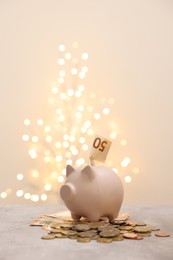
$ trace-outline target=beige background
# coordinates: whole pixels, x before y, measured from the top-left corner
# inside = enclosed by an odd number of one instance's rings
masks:
[[[16,179],[16,174],[31,168],[26,153],[26,145],[21,140],[21,135],[24,131],[23,119],[27,117],[38,118],[44,107],[49,90],[50,84],[57,76],[57,47],[62,41],[69,46],[73,40],[79,41],[82,49],[87,50],[90,55],[89,67],[90,71],[87,81],[88,89],[92,89],[100,96],[106,95],[115,98],[115,103],[112,115],[119,124],[122,135],[126,136],[128,141],[128,152],[140,168],[140,173],[134,177],[131,184],[125,184],[125,204],[173,204],[173,170],[172,153],[173,141],[172,137],[173,129],[173,106],[172,102],[173,96],[173,5],[172,1],[140,0],[123,1],[109,0],[67,0],[14,0],[0,0],[0,108],[1,125],[0,146],[0,193],[10,187],[14,190],[19,189]],[[0,203],[27,203],[22,199],[17,199],[14,192],[4,200],[0,199]]]

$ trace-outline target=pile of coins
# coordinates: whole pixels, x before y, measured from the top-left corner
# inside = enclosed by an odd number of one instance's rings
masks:
[[[42,236],[42,239],[48,240],[58,238],[66,238],[78,240],[76,241],[86,243],[92,241],[90,240],[95,240],[100,243],[108,243],[116,241],[121,241],[125,239],[137,240],[141,240],[146,237],[150,237],[153,231],[156,237],[167,237],[171,236],[167,233],[161,232],[157,232],[161,229],[155,227],[149,226],[142,222],[126,220],[119,220],[115,219],[111,222],[105,221],[76,223],[70,222],[72,223],[54,223],[47,225],[42,226],[42,229],[49,231],[49,233]]]

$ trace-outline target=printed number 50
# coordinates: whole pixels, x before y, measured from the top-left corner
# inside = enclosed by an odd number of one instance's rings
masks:
[[[107,142],[108,141],[102,141],[101,138],[100,139],[99,137],[95,139],[93,145],[93,146],[95,149],[99,149],[99,151],[103,152],[106,146]]]

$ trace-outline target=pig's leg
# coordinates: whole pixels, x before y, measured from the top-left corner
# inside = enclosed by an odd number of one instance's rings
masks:
[[[114,215],[112,214],[110,214],[107,216],[109,220],[110,221],[114,220]]]
[[[74,214],[76,213],[71,212],[71,216],[73,220],[78,220],[82,217],[81,216]]]

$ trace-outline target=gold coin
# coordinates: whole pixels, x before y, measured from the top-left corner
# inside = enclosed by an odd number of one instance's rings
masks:
[[[104,243],[109,243],[113,241],[113,239],[109,238],[99,238],[98,237],[97,242]]]
[[[159,231],[161,229],[156,227],[150,226],[147,227],[150,228],[151,231]]]
[[[125,226],[123,225],[119,227],[119,230],[130,231],[132,231],[134,228],[131,226]]]
[[[159,232],[155,234],[155,236],[160,237],[170,237],[170,234],[163,232]]]
[[[87,238],[94,237],[97,233],[96,232],[92,232],[92,230],[89,231],[80,232],[79,231],[77,235],[80,237],[85,238]]]
[[[115,230],[114,226],[112,225],[108,226],[102,226],[98,227],[98,231],[110,231]]]
[[[67,238],[67,236],[59,233],[60,234],[55,234],[55,238]]]
[[[65,224],[62,224],[59,226],[63,229],[70,229],[75,226],[73,225],[75,224],[72,224],[68,223],[70,224],[63,223]]]
[[[101,221],[103,222],[99,221],[101,222],[91,222],[89,225],[91,230],[92,229],[96,229],[101,226],[103,226],[105,222]]]
[[[135,222],[136,224],[136,226],[145,226],[147,225],[143,222]]]
[[[76,235],[71,235],[67,237],[70,239],[76,239],[80,238]]]
[[[149,232],[150,233],[151,232],[150,228],[146,227],[135,227],[134,230],[135,232],[140,233],[145,233]]]
[[[64,230],[60,229],[53,229],[49,232],[51,233],[58,234],[56,233],[60,233]]]
[[[43,235],[41,238],[45,240],[50,240],[55,238],[55,235]]]
[[[78,233],[76,231],[70,230],[63,230],[62,229],[61,234],[69,236],[72,235],[76,235]]]
[[[91,241],[91,239],[89,238],[78,238],[77,241],[80,242],[86,243]]]
[[[127,233],[123,234],[123,236],[124,238],[133,239],[137,238],[137,234],[133,233]]]
[[[76,225],[75,225],[74,229],[78,231],[87,231],[91,229],[89,224],[78,224]]]
[[[121,235],[118,236],[111,239],[114,241],[120,241],[124,240],[123,236]]]
[[[133,240],[142,240],[143,238],[144,237],[138,236]]]
[[[117,220],[115,219],[110,222],[110,223],[114,225],[119,225],[126,224],[126,221],[124,220]]]
[[[137,235],[141,237],[150,237],[151,235],[151,233],[146,232],[148,233],[141,233],[137,232]]]
[[[115,237],[119,235],[119,231],[118,230],[115,230],[111,231],[104,231],[100,232],[99,236],[100,234],[100,237],[107,237],[105,238],[111,237]]]

